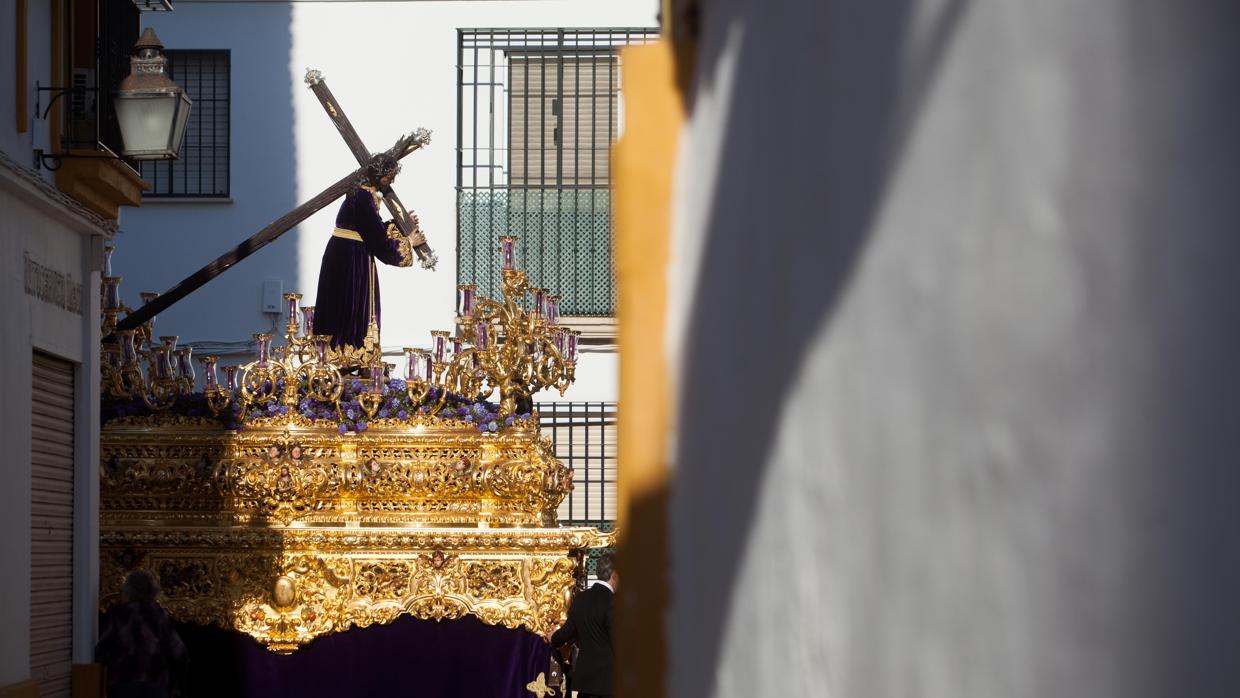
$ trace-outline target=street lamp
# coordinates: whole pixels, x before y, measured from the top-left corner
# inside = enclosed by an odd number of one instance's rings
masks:
[[[114,101],[123,143],[122,156],[139,160],[177,159],[192,105],[185,91],[167,76],[167,59],[162,53],[163,46],[152,28],[147,27],[135,45],[135,54],[130,58],[131,72],[121,83],[114,97]]]

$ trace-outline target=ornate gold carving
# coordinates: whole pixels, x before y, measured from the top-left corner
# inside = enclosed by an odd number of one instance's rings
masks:
[[[526,689],[539,698],[544,698],[554,696],[557,689],[547,686],[545,672],[540,672],[535,680],[526,684]]]
[[[163,605],[178,619],[232,628],[249,635],[276,652],[289,652],[326,633],[387,622],[405,614],[424,619],[445,620],[471,614],[489,623],[545,635],[564,621],[575,565],[570,550],[610,541],[593,529],[514,529],[510,530],[408,529],[268,529],[216,528],[204,530],[107,527],[102,538],[101,598],[105,606],[118,601],[120,585],[127,570],[141,566],[153,572],[164,591]]]
[[[152,516],[208,521],[303,523],[400,523],[541,526],[554,525],[556,509],[572,486],[571,472],[552,455],[550,442],[537,436],[536,425],[516,426],[500,434],[482,434],[470,427],[431,419],[416,428],[377,426],[362,434],[342,435],[294,416],[275,418],[239,433],[221,432],[217,428],[109,426],[104,432],[102,465],[104,518],[117,521]]]
[[[415,426],[377,424],[363,434],[343,434],[282,416],[235,433],[193,423],[171,422],[157,424],[108,424],[101,437],[101,604],[115,603],[126,571],[139,567],[150,570],[161,583],[165,607],[178,619],[230,628],[249,635],[275,652],[289,652],[324,634],[391,621],[401,615],[440,620],[471,614],[488,623],[545,634],[563,622],[576,563],[572,551],[612,544],[612,535],[588,528],[558,528],[554,511],[571,485],[570,472],[553,455],[535,420],[492,435],[463,425],[428,419]]]
[[[387,237],[397,242],[397,251],[400,256],[400,262],[398,266],[403,267],[407,267],[412,266],[413,262],[412,241],[402,233],[395,223],[388,223],[386,230]]]

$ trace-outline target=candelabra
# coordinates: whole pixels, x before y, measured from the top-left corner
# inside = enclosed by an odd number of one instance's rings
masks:
[[[243,409],[250,404],[278,399],[289,411],[296,408],[303,393],[311,399],[336,404],[339,412],[339,399],[343,391],[343,377],[340,368],[331,360],[330,335],[314,334],[314,307],[303,307],[304,332],[300,332],[297,313],[301,293],[285,293],[288,315],[284,347],[272,348],[272,335],[263,333],[254,334],[257,350],[257,359],[239,368],[242,374],[238,399]]]
[[[459,285],[459,312],[462,337],[452,338],[453,354],[450,361],[444,360],[449,334],[442,331],[432,332],[433,345],[430,375],[447,390],[484,399],[498,392],[501,417],[531,410],[533,393],[552,387],[562,393],[574,382],[580,333],[559,325],[558,298],[544,289],[529,286],[525,270],[515,269],[515,236],[502,236],[500,249],[502,262],[501,301],[477,295],[477,286],[470,284]],[[532,294],[530,310],[523,308],[523,301]]]
[[[105,396],[121,399],[141,399],[150,410],[166,410],[183,394],[193,392],[195,379],[191,347],[176,348],[177,336],[164,336],[154,339],[154,317],[137,330],[116,332],[121,312],[133,312],[120,301],[119,285],[122,278],[111,274],[111,246],[105,248],[104,272],[102,278],[101,328],[104,336],[111,338],[101,346],[101,389]],[[146,292],[141,294],[144,303],[152,301],[158,294]]]
[[[545,289],[531,286],[524,271],[515,268],[515,237],[500,237],[502,300],[481,296],[473,284],[459,285],[459,336],[444,330],[431,331],[431,349],[405,348],[405,391],[411,403],[425,406],[425,413],[434,416],[454,396],[483,401],[498,393],[500,418],[532,411],[532,395],[544,389],[557,389],[562,395],[575,378],[580,333],[559,324],[558,297]],[[330,335],[315,333],[313,305],[298,307],[302,294],[285,293],[287,320],[283,346],[273,346],[273,334],[254,334],[257,358],[244,366],[218,366],[218,356],[202,356],[203,392],[207,408],[216,416],[235,403],[243,411],[254,404],[277,403],[294,412],[304,397],[333,406],[340,417],[345,374],[360,368],[366,385],[354,398],[369,421],[382,406],[391,366],[382,362],[377,337],[369,337],[363,347],[332,349]],[[153,337],[154,318],[137,330],[114,331],[121,312],[130,310],[120,302],[119,277],[111,276],[109,267],[103,279],[103,328],[114,340],[103,345],[103,394],[114,398],[141,399],[152,410],[166,410],[181,396],[193,392],[196,379],[190,347],[176,348],[177,336]],[[221,385],[217,373],[222,367],[226,375]],[[158,294],[143,294],[147,303]]]

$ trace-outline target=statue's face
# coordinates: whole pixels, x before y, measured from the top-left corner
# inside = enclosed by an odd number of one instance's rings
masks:
[[[387,175],[381,178],[380,182],[383,187],[389,187],[394,182],[396,175],[392,173],[391,175]]]

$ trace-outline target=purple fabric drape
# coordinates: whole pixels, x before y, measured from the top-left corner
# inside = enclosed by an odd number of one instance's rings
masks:
[[[322,637],[289,655],[273,654],[249,637],[215,627],[181,623],[176,626],[188,650],[189,665],[183,685],[186,698],[282,698],[407,697],[430,698],[530,698],[533,694],[524,687],[541,672],[548,672],[550,651],[543,639],[527,631],[488,625],[471,616],[439,622],[405,616],[389,624],[355,629]]]
[[[362,346],[369,322],[370,284],[374,280],[374,313],[381,319],[379,289],[374,260],[393,266],[409,266],[413,261],[407,240],[389,238],[386,225],[380,217],[376,201],[368,190],[358,188],[348,195],[341,204],[336,220],[336,227],[355,232],[361,237],[361,241],[335,236],[328,241],[322,259],[315,302],[315,333],[333,335],[332,346],[339,347],[345,344],[356,347]]]

